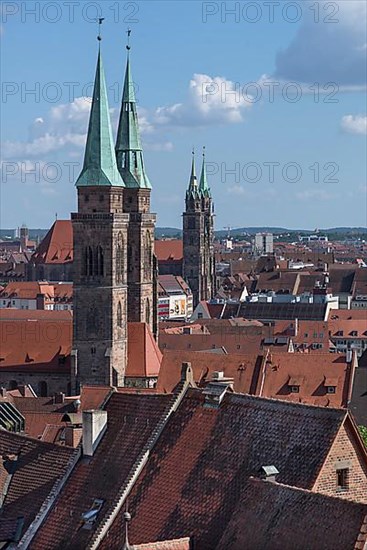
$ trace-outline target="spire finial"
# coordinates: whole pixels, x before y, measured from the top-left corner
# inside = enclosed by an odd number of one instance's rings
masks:
[[[101,17],[103,18],[98,18],[98,33],[97,40],[100,42],[102,39],[101,30],[101,26],[105,18]]]
[[[126,49],[129,51],[131,49],[130,42],[131,29],[129,27],[127,31],[127,42]]]
[[[205,144],[203,147],[203,151],[202,154],[204,160],[205,158]]]

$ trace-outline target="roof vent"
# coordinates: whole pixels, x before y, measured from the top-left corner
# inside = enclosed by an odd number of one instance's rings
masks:
[[[192,333],[192,327],[186,326],[184,327],[183,328],[183,334],[186,334],[191,335]]]
[[[203,391],[203,393],[205,400],[204,406],[211,408],[218,408],[222,401],[227,391],[227,390],[231,390],[229,385],[213,383],[209,383]]]
[[[260,477],[268,481],[276,481],[276,477],[279,473],[278,469],[273,465],[268,465],[270,466],[262,466],[260,470]]]
[[[95,499],[91,508],[86,512],[82,514],[82,519],[84,523],[83,528],[86,529],[90,530],[95,522],[104,502],[102,499]]]

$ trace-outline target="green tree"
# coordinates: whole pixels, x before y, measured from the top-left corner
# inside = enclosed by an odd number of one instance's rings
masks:
[[[367,448],[367,427],[363,426],[359,426],[359,431],[361,435],[365,445]]]

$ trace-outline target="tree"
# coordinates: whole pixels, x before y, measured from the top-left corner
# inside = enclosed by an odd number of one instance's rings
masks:
[[[366,447],[367,447],[367,427],[363,426],[359,426],[359,431],[361,435],[363,441]]]

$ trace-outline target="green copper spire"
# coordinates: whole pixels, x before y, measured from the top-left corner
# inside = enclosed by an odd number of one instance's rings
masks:
[[[99,49],[98,57],[90,116],[83,168],[76,182],[76,187],[87,186],[117,186],[124,187],[124,183],[117,168],[116,159],[113,144],[113,139],[109,111],[105,78],[101,54]]]
[[[210,191],[210,189],[207,182],[206,165],[205,158],[205,147],[203,147],[203,157],[201,174],[199,187],[199,191],[202,197],[209,197],[211,196]]]
[[[132,81],[129,55],[130,45],[127,46],[128,53],[120,116],[116,144],[116,156],[118,169],[125,183],[126,187],[151,189],[151,184],[145,172],[142,148],[140,139],[135,97],[133,79]]]
[[[191,171],[188,189],[187,190],[187,195],[192,197],[195,198],[199,198],[200,194],[196,175],[195,162],[195,153],[193,149],[192,154],[192,162]]]

